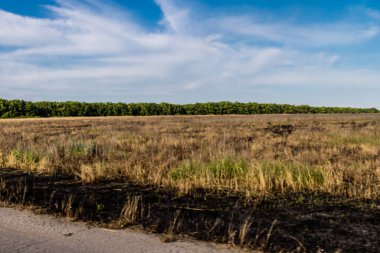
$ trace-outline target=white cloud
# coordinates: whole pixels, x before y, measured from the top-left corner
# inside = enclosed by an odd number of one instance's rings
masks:
[[[303,86],[306,84],[318,87],[327,87],[331,86],[340,87],[343,89],[349,89],[354,87],[373,88],[377,88],[380,81],[380,71],[373,71],[365,69],[361,70],[333,70],[328,68],[322,67],[311,68],[305,67],[295,70],[277,71],[276,75],[266,74],[260,74],[253,80],[256,82],[265,85],[273,85],[273,84],[285,86],[289,85],[292,86]]]
[[[187,9],[181,9],[176,6],[173,1],[163,0],[155,0],[155,2],[159,5],[164,15],[164,17],[162,21],[161,19],[161,23],[165,25],[168,29],[178,33],[184,32],[188,28],[189,22],[189,10]]]
[[[231,94],[240,94],[247,99],[247,91],[254,90],[258,87],[293,87],[318,86],[322,89],[333,86],[342,87],[361,86],[371,88],[376,87],[380,80],[380,73],[374,70],[352,67],[340,68],[336,65],[343,60],[339,53],[324,51],[323,47],[360,43],[376,38],[378,31],[378,26],[358,23],[347,24],[343,23],[305,25],[286,24],[278,22],[267,23],[259,21],[259,17],[214,16],[194,19],[190,8],[179,8],[175,1],[165,0],[156,0],[164,15],[159,28],[155,31],[144,29],[129,14],[105,5],[97,1],[87,1],[83,4],[73,0],[67,1],[59,0],[56,6],[49,6],[51,18],[29,18],[0,10],[0,46],[10,46],[16,49],[0,51],[0,90],[4,96],[25,99],[94,100],[92,99],[134,101],[145,100],[156,101],[165,100],[175,102],[194,102],[200,99],[220,100],[235,99]],[[276,42],[276,46],[258,43],[257,40]],[[253,92],[251,100],[261,100]],[[307,50],[310,46],[314,50]]]
[[[59,42],[61,32],[57,31],[57,26],[54,26],[54,21],[47,19],[41,19],[24,17],[0,10],[0,44],[10,46],[26,46],[30,47],[37,46],[43,46]]]
[[[286,24],[278,22],[263,22],[247,16],[233,16],[214,21],[216,26],[219,26],[221,30],[229,33],[246,36],[258,40],[266,40],[275,42],[286,45],[311,47],[334,46],[348,45],[358,43],[372,39],[379,34],[379,26],[375,25],[366,25],[341,22],[335,23],[303,25]]]

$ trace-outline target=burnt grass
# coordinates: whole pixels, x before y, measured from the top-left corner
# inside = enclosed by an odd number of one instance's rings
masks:
[[[35,206],[50,213],[55,213],[81,220],[117,228],[136,225],[150,231],[173,236],[184,235],[203,240],[240,245],[247,248],[260,249],[269,252],[336,252],[380,252],[380,200],[351,199],[344,197],[335,197],[325,193],[305,192],[273,195],[265,198],[247,198],[241,195],[197,189],[187,195],[179,196],[172,190],[167,190],[147,185],[139,185],[127,180],[105,180],[90,184],[81,183],[72,176],[35,174],[4,168],[0,170],[0,201]]]

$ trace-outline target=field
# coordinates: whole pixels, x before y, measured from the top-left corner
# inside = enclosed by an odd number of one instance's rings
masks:
[[[176,116],[68,118],[0,120],[0,198],[6,202],[37,206],[44,210],[113,227],[139,226],[151,231],[164,233],[167,240],[175,239],[180,234],[200,239],[228,243],[247,248],[276,252],[281,251],[319,252],[341,250],[345,252],[376,252],[380,247],[380,138],[380,114],[347,114],[315,115]]]

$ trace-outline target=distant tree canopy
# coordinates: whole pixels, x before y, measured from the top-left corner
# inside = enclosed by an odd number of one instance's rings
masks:
[[[10,100],[0,99],[0,118],[7,118],[34,117],[57,117],[80,116],[137,116],[160,115],[211,115],[234,114],[295,114],[335,113],[378,113],[379,109],[373,108],[328,107],[314,107],[306,105],[270,104],[230,102],[215,102],[188,104],[181,105],[165,103],[100,103],[70,102],[34,102],[19,100]]]

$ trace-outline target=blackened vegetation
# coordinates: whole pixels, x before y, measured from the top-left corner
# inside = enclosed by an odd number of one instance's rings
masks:
[[[120,228],[130,225],[139,225],[151,231],[173,235],[182,234],[205,240],[235,244],[250,248],[256,248],[271,252],[333,252],[339,249],[343,252],[377,252],[380,247],[380,200],[347,199],[335,197],[325,193],[311,192],[280,194],[258,199],[244,197],[226,192],[215,192],[198,189],[187,195],[179,196],[173,191],[135,184],[127,180],[110,181],[104,180],[94,184],[84,184],[69,176],[53,176],[32,174],[10,169],[0,169],[0,199],[7,202],[38,206],[52,213],[58,213],[86,221],[97,222]]]
[[[264,130],[274,133],[275,135],[287,137],[288,136],[292,133],[294,128],[293,125],[289,124],[278,124],[280,125],[276,125],[265,128]]]

